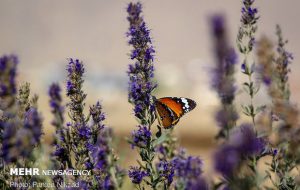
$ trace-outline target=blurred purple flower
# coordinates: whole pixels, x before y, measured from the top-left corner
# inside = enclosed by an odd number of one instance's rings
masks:
[[[110,153],[109,142],[111,134],[110,134],[111,132],[109,128],[104,128],[97,134],[99,135],[97,141],[93,147],[92,153],[93,157],[94,166],[95,168],[105,172],[107,172],[109,168],[108,167],[108,156]]]
[[[235,124],[238,118],[238,115],[233,104],[234,99],[236,90],[234,74],[235,72],[235,66],[237,62],[237,56],[233,48],[231,48],[228,42],[227,35],[226,27],[224,17],[220,15],[217,15],[212,18],[211,23],[211,29],[213,34],[214,42],[214,48],[216,63],[212,71],[212,80],[211,84],[212,88],[216,91],[219,97],[222,104],[222,108],[217,112],[215,117],[219,127],[221,128],[217,137],[228,138],[228,131],[235,126]]]
[[[239,117],[239,116],[235,110],[229,110],[231,109],[225,110],[226,109],[222,109],[220,110],[216,113],[215,118],[218,123],[218,126],[221,127],[226,127],[228,125],[228,121],[236,121]]]
[[[105,178],[103,185],[103,189],[106,190],[108,190],[115,189],[115,188],[111,180],[111,178],[108,174]]]
[[[3,122],[0,123],[4,129],[2,139],[2,151],[1,156],[6,163],[16,162],[21,157],[26,160],[31,154],[33,150],[40,142],[40,138],[42,134],[42,121],[40,116],[35,108],[30,108],[25,114],[23,123],[18,123],[17,121]],[[24,126],[19,126],[23,124]]]
[[[187,185],[188,189],[187,187],[186,190],[209,190],[209,187],[207,182],[203,177],[199,177],[194,180],[190,180]]]
[[[3,158],[5,162],[9,163],[12,162],[16,162],[19,157],[20,153],[16,146],[15,147],[16,141],[16,135],[18,131],[17,127],[17,123],[13,122],[5,122],[1,121],[0,124],[2,129],[4,129],[3,133],[1,137],[2,143],[1,158]]]
[[[40,142],[40,138],[42,134],[42,120],[36,108],[31,108],[25,113],[24,128],[30,130],[33,136],[34,144],[38,144]]]
[[[214,161],[215,165],[215,169],[225,177],[233,177],[235,171],[239,166],[243,160],[250,156],[258,156],[262,155],[265,149],[267,144],[265,140],[261,137],[257,137],[257,135],[254,130],[252,125],[248,124],[243,124],[231,134],[229,141],[224,145],[218,149],[215,155],[215,159]]]
[[[70,168],[71,166],[70,154],[69,149],[70,151],[69,134],[69,129],[64,126],[64,108],[62,105],[61,89],[59,85],[59,84],[54,83],[50,86],[48,94],[50,98],[49,103],[54,118],[52,121],[52,125],[56,127],[54,143],[55,150],[53,154],[60,163],[60,167],[64,167],[65,170],[68,163]]]
[[[15,80],[16,76],[18,60],[17,56],[13,55],[8,55],[10,56],[3,55],[5,56],[0,57],[0,97],[3,98],[6,96],[10,96],[11,94],[13,97],[16,93],[16,84]],[[1,105],[0,105],[1,107],[3,106]]]
[[[252,155],[256,155],[261,153],[264,151],[266,144],[266,140],[260,137],[257,137],[257,135],[252,125],[248,124],[242,124],[238,130],[234,133],[233,133],[231,137],[230,142],[243,156]]]
[[[69,151],[64,147],[61,145],[57,145],[59,144],[55,145],[55,150],[53,154],[55,156],[56,156],[61,163],[64,164],[64,163],[69,161],[70,157]]]
[[[53,109],[50,111],[55,112],[53,111],[58,110],[62,109],[61,105],[60,105],[62,100],[61,95],[61,89],[59,85],[55,83],[54,83],[50,86],[49,90],[50,102],[50,107]]]
[[[236,148],[231,146],[226,145],[219,148],[214,157],[215,170],[222,174],[223,176],[228,177],[232,177],[236,168],[237,168],[240,162],[240,155]]]
[[[180,177],[191,178],[195,178],[201,175],[202,173],[202,168],[203,164],[202,160],[198,157],[189,156],[186,158],[179,156],[175,157],[174,157],[172,161],[173,165],[174,165],[175,171],[176,176]]]
[[[224,19],[222,16],[218,15],[212,18],[212,30],[214,35],[215,43],[216,65],[213,70],[212,86],[217,92],[223,104],[231,104],[234,99],[236,87],[235,86],[235,81],[233,76],[234,74],[235,68],[234,68],[237,62],[237,56],[234,50],[229,45],[227,41],[226,31]]]
[[[283,95],[286,100],[289,100],[290,94],[288,82],[288,74],[290,71],[289,65],[292,63],[293,58],[292,53],[288,52],[285,47],[288,42],[288,41],[283,39],[282,32],[282,31],[279,25],[277,25],[276,28],[276,33],[278,38],[277,51],[278,56],[277,57],[275,61],[276,63],[276,72],[278,76],[279,82],[278,80],[277,85]]]

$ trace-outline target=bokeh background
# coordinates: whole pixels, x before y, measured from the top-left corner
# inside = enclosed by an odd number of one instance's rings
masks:
[[[126,166],[135,161],[133,154],[137,156],[126,143],[125,139],[136,126],[136,122],[132,113],[132,107],[127,101],[127,77],[126,73],[128,64],[132,62],[128,56],[130,49],[127,44],[126,32],[128,28],[128,23],[126,19],[126,6],[129,1],[113,0],[65,0],[61,1],[31,0],[22,1],[14,0],[0,0],[0,54],[16,53],[20,60],[18,79],[21,83],[26,81],[31,83],[32,93],[36,93],[40,96],[39,106],[44,118],[44,130],[46,143],[51,141],[53,129],[50,124],[52,118],[48,104],[48,98],[47,93],[49,85],[53,82],[58,82],[65,87],[67,58],[78,58],[84,62],[86,69],[84,89],[87,94],[87,106],[101,100],[107,115],[106,124],[113,128],[118,139],[117,148],[122,164]],[[180,122],[175,128],[175,133],[183,147],[187,148],[191,154],[199,155],[203,158],[209,174],[214,145],[214,136],[218,129],[214,121],[214,113],[218,108],[219,103],[217,97],[210,87],[210,70],[214,63],[210,33],[209,18],[216,13],[221,13],[226,16],[230,40],[234,46],[239,25],[241,1],[236,0],[153,0],[142,1],[144,17],[150,29],[156,51],[155,66],[155,73],[159,86],[155,93],[156,97],[169,96],[182,96],[194,99],[198,105],[195,110],[183,117]],[[294,53],[295,60],[291,67],[290,82],[293,102],[298,103],[300,97],[299,74],[300,64],[297,64],[300,53],[300,29],[299,14],[300,0],[260,0],[255,4],[258,8],[260,17],[257,37],[266,35],[275,41],[275,25],[280,24],[283,29],[284,36],[289,39],[288,49]],[[256,99],[257,103],[266,103],[269,99],[263,95],[263,89]],[[247,100],[242,93],[238,92],[237,103]],[[242,83],[243,78],[237,73],[237,85]]]

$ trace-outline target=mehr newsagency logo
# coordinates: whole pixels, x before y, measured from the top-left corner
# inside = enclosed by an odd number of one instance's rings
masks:
[[[82,176],[80,175],[86,176],[91,175],[91,171],[89,170],[51,170],[41,170],[38,168],[10,168],[10,175],[15,175],[20,176],[29,175],[33,176],[37,175],[54,176],[60,175],[61,176],[71,175],[72,176]]]

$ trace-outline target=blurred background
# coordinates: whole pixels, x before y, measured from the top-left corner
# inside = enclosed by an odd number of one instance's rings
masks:
[[[132,107],[127,101],[127,64],[132,63],[128,55],[130,51],[125,34],[128,28],[128,23],[126,19],[126,6],[129,1],[105,0],[91,0],[87,1],[75,0],[54,1],[38,0],[19,1],[15,0],[0,0],[0,54],[17,54],[21,62],[18,69],[19,77],[19,82],[30,82],[32,91],[40,96],[39,106],[44,118],[44,124],[45,142],[51,142],[53,129],[50,123],[52,118],[48,104],[48,87],[53,82],[58,82],[65,87],[67,58],[77,58],[83,61],[86,68],[84,88],[88,95],[86,103],[88,107],[100,99],[107,114],[106,124],[113,128],[117,138],[118,151],[124,166],[134,162],[133,156],[128,157],[124,155],[136,155],[126,143],[125,139],[135,127],[137,123],[132,113]],[[206,167],[210,167],[214,137],[218,129],[214,121],[214,114],[219,104],[217,97],[210,87],[210,70],[214,63],[210,34],[209,17],[216,13],[221,13],[226,16],[231,44],[235,45],[236,36],[239,26],[241,2],[236,0],[186,0],[142,1],[144,6],[143,13],[146,22],[150,28],[156,50],[155,67],[155,76],[159,86],[155,92],[156,97],[171,96],[188,97],[194,99],[198,105],[195,110],[183,117],[174,130],[182,146],[188,149],[189,153],[202,157]],[[300,64],[297,64],[300,53],[300,25],[298,21],[300,1],[294,0],[285,1],[281,0],[261,0],[256,3],[260,17],[257,37],[265,35],[276,41],[275,30],[275,24],[281,24],[284,36],[289,39],[288,49],[293,52],[295,60],[291,67],[290,82],[293,102],[298,103],[300,96],[300,86],[296,84],[300,70]],[[267,103],[263,88],[256,99],[256,103]],[[238,91],[237,103],[248,99]],[[243,78],[237,73],[237,83],[241,85]]]

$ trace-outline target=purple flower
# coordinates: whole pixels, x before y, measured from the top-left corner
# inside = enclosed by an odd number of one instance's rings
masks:
[[[234,147],[226,145],[224,146],[222,146],[216,153],[214,157],[215,169],[224,176],[227,177],[231,177],[233,174],[236,168],[239,166],[240,162],[240,154],[235,147]]]
[[[255,132],[252,125],[248,124],[243,124],[237,129],[236,129],[230,137],[229,141],[224,145],[216,152],[214,161],[215,165],[215,169],[225,177],[233,177],[234,172],[239,166],[243,160],[250,156],[261,156],[265,150],[266,144],[265,139],[258,137]]]
[[[97,150],[94,154],[95,160],[95,165],[94,167],[99,170],[105,171],[106,170],[108,165],[107,156],[109,150],[105,147],[102,145],[103,146],[96,149]]]
[[[202,160],[197,157],[189,156],[186,158],[178,156],[178,157],[173,158],[172,162],[174,166],[176,174],[176,176],[190,178],[194,178],[200,176],[202,173],[202,167],[203,165]]]
[[[98,136],[97,141],[92,147],[90,151],[92,152],[93,160],[93,164],[95,168],[103,172],[108,172],[109,168],[108,169],[109,165],[108,156],[111,155],[111,148],[109,147],[109,143],[111,136],[111,129],[106,127],[104,128],[98,132]]]
[[[233,76],[235,69],[235,65],[237,62],[237,56],[235,52],[229,45],[227,41],[227,37],[226,32],[224,18],[218,15],[212,18],[212,30],[214,35],[215,43],[216,65],[213,70],[212,86],[217,92],[223,104],[231,104],[234,99],[236,89],[235,86],[235,81]]]
[[[224,18],[220,15],[217,15],[212,18],[211,23],[211,29],[213,34],[214,42],[214,49],[216,62],[212,72],[213,75],[211,84],[212,88],[216,91],[219,97],[222,104],[222,108],[216,113],[216,119],[220,128],[220,131],[217,137],[227,138],[228,132],[231,128],[233,128],[238,118],[238,115],[233,104],[235,96],[236,89],[234,76],[235,70],[235,66],[237,62],[237,56],[233,48],[231,48],[228,42],[227,35]]]
[[[0,57],[0,97],[3,98],[6,96],[15,95],[16,93],[16,84],[15,82],[17,66],[18,62],[18,58],[14,55],[8,55],[10,56],[6,56]],[[1,107],[4,105],[0,105]]]
[[[234,108],[230,108],[226,110],[224,109],[222,109],[217,112],[215,116],[216,121],[218,122],[218,126],[224,128],[230,127],[228,122],[231,121],[236,121],[239,117],[239,115],[234,111],[236,110],[229,110]]]
[[[243,2],[244,8],[243,6],[241,11],[242,15],[241,22],[245,25],[251,25],[255,24],[258,19],[258,18],[257,14],[258,12],[257,8],[253,8],[252,5],[254,2],[254,0],[244,0]]]
[[[103,187],[104,190],[108,190],[115,189],[115,188],[111,180],[111,178],[108,174],[105,178],[104,182]]]
[[[135,3],[130,3],[127,8],[127,11],[130,16],[127,19],[130,21],[128,22],[133,22],[134,20],[138,20],[140,16],[140,14],[142,11],[142,7],[141,3],[139,3],[133,4]]]
[[[50,102],[50,107],[53,109],[50,111],[55,112],[56,110],[59,111],[63,111],[63,107],[61,105],[62,98],[61,97],[61,89],[59,85],[55,83],[54,83],[50,86],[49,90]]]
[[[138,130],[134,130],[132,133],[132,147],[133,149],[135,145],[136,146],[140,148],[145,147],[150,143],[151,139],[151,131],[145,126],[139,125],[138,128],[139,128]]]
[[[258,137],[257,136],[252,125],[248,124],[244,124],[240,126],[240,127],[236,132],[232,134],[230,141],[231,144],[236,147],[237,150],[243,155],[257,155],[263,152],[265,148],[266,144],[266,143],[265,139]]]
[[[97,128],[93,129],[96,134],[97,132],[105,127],[102,123],[105,119],[105,115],[102,111],[102,106],[99,101],[96,104],[96,105],[91,106],[90,109],[90,114],[92,117],[94,124],[96,127]]]
[[[194,180],[191,180],[188,182],[186,190],[209,190],[209,188],[208,184],[204,178],[203,177],[199,177]]]
[[[145,176],[149,176],[149,174],[137,167],[131,167],[129,171],[128,172],[129,178],[131,179],[132,183],[136,184],[140,184]]]
[[[288,74],[290,71],[289,65],[290,65],[293,59],[293,57],[291,53],[286,50],[286,47],[285,47],[288,42],[288,41],[283,39],[282,32],[280,26],[277,25],[276,28],[276,33],[278,38],[277,51],[277,58],[275,59],[276,67],[275,65],[276,70],[275,71],[278,77],[277,86],[281,92],[284,99],[289,100],[290,93],[289,91],[288,78]]]
[[[64,119],[64,107],[60,104],[62,104],[61,89],[59,85],[55,83],[52,83],[50,87],[48,93],[50,97],[49,103],[51,110],[52,113],[54,117],[54,121],[53,119],[52,124],[53,125],[56,127],[56,134],[58,135],[58,139],[55,140],[60,140],[64,139],[64,133],[63,129]]]
[[[1,156],[4,160],[4,161],[8,163],[12,162],[16,162],[20,153],[16,146],[15,145],[17,138],[16,140],[17,128],[17,123],[13,122],[5,122],[1,121],[0,124],[2,131],[3,129],[2,140],[2,145]]]
[[[238,47],[241,53],[245,54],[245,55],[252,51],[255,40],[254,35],[257,29],[257,27],[256,23],[259,19],[258,12],[257,8],[253,8],[252,5],[254,2],[254,0],[243,0],[243,6],[241,10],[242,15],[240,20],[241,22],[241,26],[240,26],[237,38],[238,43]]]
[[[33,150],[40,142],[40,138],[42,134],[42,123],[41,118],[35,108],[30,108],[25,114],[23,124],[16,121],[2,122],[0,124],[3,129],[2,144],[2,151],[1,155],[6,163],[17,162],[17,160],[22,158],[27,159],[31,154]]]
[[[67,88],[67,96],[71,99],[68,104],[69,111],[68,115],[70,116],[71,122],[67,123],[67,128],[69,132],[70,144],[71,142],[70,148],[75,156],[75,167],[85,168],[93,171],[93,176],[87,180],[87,184],[86,188],[105,189],[114,189],[117,184],[119,187],[120,181],[124,173],[120,171],[117,173],[111,172],[113,168],[113,171],[117,170],[117,159],[113,152],[111,147],[112,135],[112,130],[104,125],[105,115],[102,110],[102,107],[99,101],[94,105],[90,106],[89,111],[89,115],[87,118],[84,114],[85,102],[86,94],[83,92],[82,87],[84,80],[82,78],[85,70],[83,64],[78,60],[70,59],[67,69],[68,73],[68,77],[66,86]],[[115,184],[111,178],[115,178],[117,182]]]
[[[175,173],[174,171],[174,167],[172,162],[164,161],[166,160],[162,160],[158,162],[156,166],[157,168],[158,174],[159,172],[160,177],[167,179],[167,182],[169,186],[173,181],[173,178]]]
[[[79,132],[79,136],[80,138],[89,139],[91,136],[91,131],[89,127],[84,126],[80,128],[79,127],[78,134]]]
[[[42,122],[41,117],[40,117],[36,108],[30,108],[25,114],[24,124],[24,128],[30,130],[33,136],[35,143],[33,144],[36,144],[40,142],[40,138],[42,134]]]
[[[129,77],[129,102],[135,106],[134,109],[135,116],[140,119],[142,124],[148,124],[152,123],[154,119],[153,117],[154,107],[151,102],[152,98],[151,92],[156,88],[156,84],[152,80],[154,76],[153,70],[154,72],[153,62],[155,50],[153,48],[149,30],[146,25],[141,15],[142,4],[138,3],[130,3],[127,8],[128,16],[127,18],[130,24],[127,34],[129,38],[129,44],[134,48],[131,52],[130,58],[135,60],[135,63],[129,65],[128,73]]]
[[[58,159],[62,162],[64,162],[68,160],[70,155],[69,154],[67,149],[66,148],[59,145],[55,145],[55,150],[53,154],[54,156],[58,157]]]
[[[185,189],[194,189],[199,185],[200,187],[200,182],[198,185],[197,181],[201,178],[203,162],[202,161],[199,157],[191,156],[186,156],[184,150],[180,150],[182,151],[176,156],[172,159],[172,163],[174,168],[175,173],[175,177],[177,178],[175,186],[179,186],[184,185]],[[179,183],[184,183],[182,184]]]
[[[84,69],[83,64],[78,59],[72,60],[74,59],[70,59],[67,69],[68,73],[67,89],[67,95],[70,96],[74,94],[81,93],[81,86],[83,82],[82,75],[83,77]]]
[[[84,105],[85,105],[84,101],[86,97],[86,95],[82,90],[82,85],[84,81],[82,78],[84,71],[83,63],[76,59],[77,60],[70,59],[69,63],[67,67],[68,74],[67,89],[67,95],[70,99],[68,106],[70,110],[69,115],[72,121],[69,125],[74,129],[70,130],[71,134],[75,139],[73,140],[76,147],[77,146],[82,143],[81,147],[82,146],[86,144],[86,138],[90,138],[90,130],[87,125],[86,123],[86,119],[83,113]],[[81,139],[83,136],[85,139]]]
[[[62,105],[61,89],[59,85],[55,83],[52,83],[50,87],[48,93],[50,97],[50,101],[49,102],[52,114],[53,114],[54,118],[52,122],[52,125],[56,127],[54,143],[55,149],[55,150],[53,154],[60,163],[61,163],[60,166],[66,166],[67,162],[69,164],[71,163],[70,158],[70,154],[69,149],[70,151],[69,134],[69,129],[64,126],[64,108]]]

